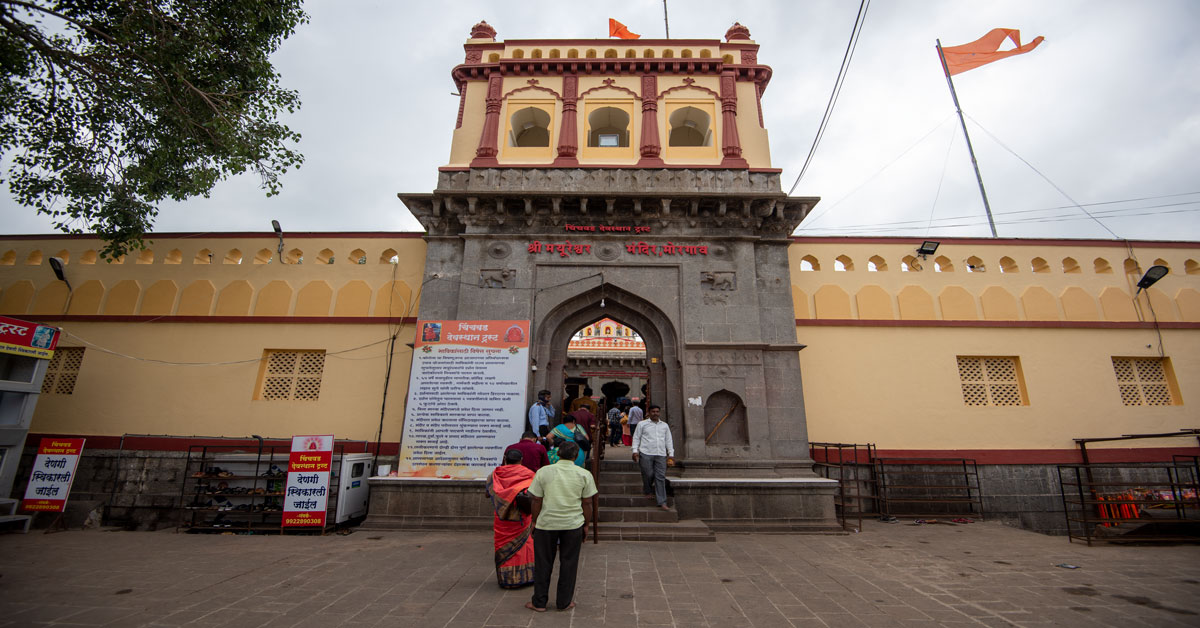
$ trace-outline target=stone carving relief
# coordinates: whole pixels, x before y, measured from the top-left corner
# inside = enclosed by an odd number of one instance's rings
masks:
[[[611,261],[616,259],[620,256],[622,248],[619,244],[607,243],[603,243],[594,247],[596,257],[605,261]]]
[[[707,192],[736,193],[777,193],[781,191],[780,175],[776,173],[753,173],[725,170],[683,169],[676,170],[616,169],[593,170],[575,169],[534,169],[482,168],[473,169],[469,177],[464,173],[439,173],[438,192],[517,192],[566,190],[577,193],[611,193],[613,185],[639,192],[684,193],[692,194]]]
[[[736,272],[706,271],[701,274],[701,284],[705,289],[715,291],[732,291],[736,290]]]
[[[487,252],[488,256],[494,259],[505,259],[511,255],[511,247],[508,243],[502,242],[492,242],[487,247]]]
[[[697,365],[761,365],[761,356],[758,352],[746,351],[715,351],[701,350],[685,352],[687,363]]]
[[[504,269],[480,269],[480,287],[490,289],[505,289],[509,288],[517,273],[516,269]]]
[[[729,299],[729,294],[722,292],[706,292],[703,296],[703,300],[704,304],[709,306],[720,305],[728,305]]]

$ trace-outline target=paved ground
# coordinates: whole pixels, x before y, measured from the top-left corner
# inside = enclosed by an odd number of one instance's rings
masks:
[[[575,611],[535,614],[522,608],[531,590],[503,591],[495,585],[490,534],[435,532],[356,532],[347,536],[307,537],[186,535],[169,532],[67,532],[0,535],[0,626],[303,626],[324,627],[663,626],[832,626],[1200,626],[1200,546],[1091,547],[989,523],[921,526],[868,522],[862,534],[840,536],[720,535],[717,543],[608,543],[584,547]],[[1058,563],[1078,565],[1078,569],[1057,568]]]

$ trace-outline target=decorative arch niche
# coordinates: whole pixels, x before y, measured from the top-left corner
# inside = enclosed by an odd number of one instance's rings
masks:
[[[713,393],[704,403],[704,436],[707,445],[749,445],[749,436],[745,405],[737,394],[724,389]]]

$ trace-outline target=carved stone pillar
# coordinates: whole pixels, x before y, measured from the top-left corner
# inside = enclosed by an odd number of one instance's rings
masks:
[[[476,159],[472,161],[471,167],[494,167],[499,165],[496,159],[498,152],[499,117],[502,101],[502,87],[503,77],[498,73],[492,73],[489,78],[488,89],[486,97],[485,121],[476,155]]]
[[[721,77],[720,86],[722,117],[722,148],[723,158],[721,167],[745,168],[749,167],[745,159],[741,156],[742,152],[737,127],[737,108],[736,75],[734,71],[724,71]]]
[[[665,163],[660,159],[661,146],[657,120],[657,77],[653,75],[643,75],[642,80],[642,132],[640,148],[640,160],[637,167],[661,166]]]
[[[556,159],[552,166],[559,167],[578,167],[577,153],[578,149],[577,114],[578,80],[577,75],[564,75],[563,80],[562,109],[563,113],[560,128]]]

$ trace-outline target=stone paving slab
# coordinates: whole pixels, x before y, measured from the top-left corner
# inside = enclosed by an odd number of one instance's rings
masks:
[[[505,591],[495,585],[490,533],[358,531],[346,536],[253,536],[99,531],[0,535],[0,627],[57,626],[285,627],[388,626],[487,628],[561,626],[682,627],[850,627],[1105,626],[1122,627],[1200,626],[1200,545],[1091,547],[987,522],[956,526],[865,523],[863,533],[846,536],[725,534],[708,543],[604,542],[583,549],[574,611],[536,614],[523,609],[532,589]]]

